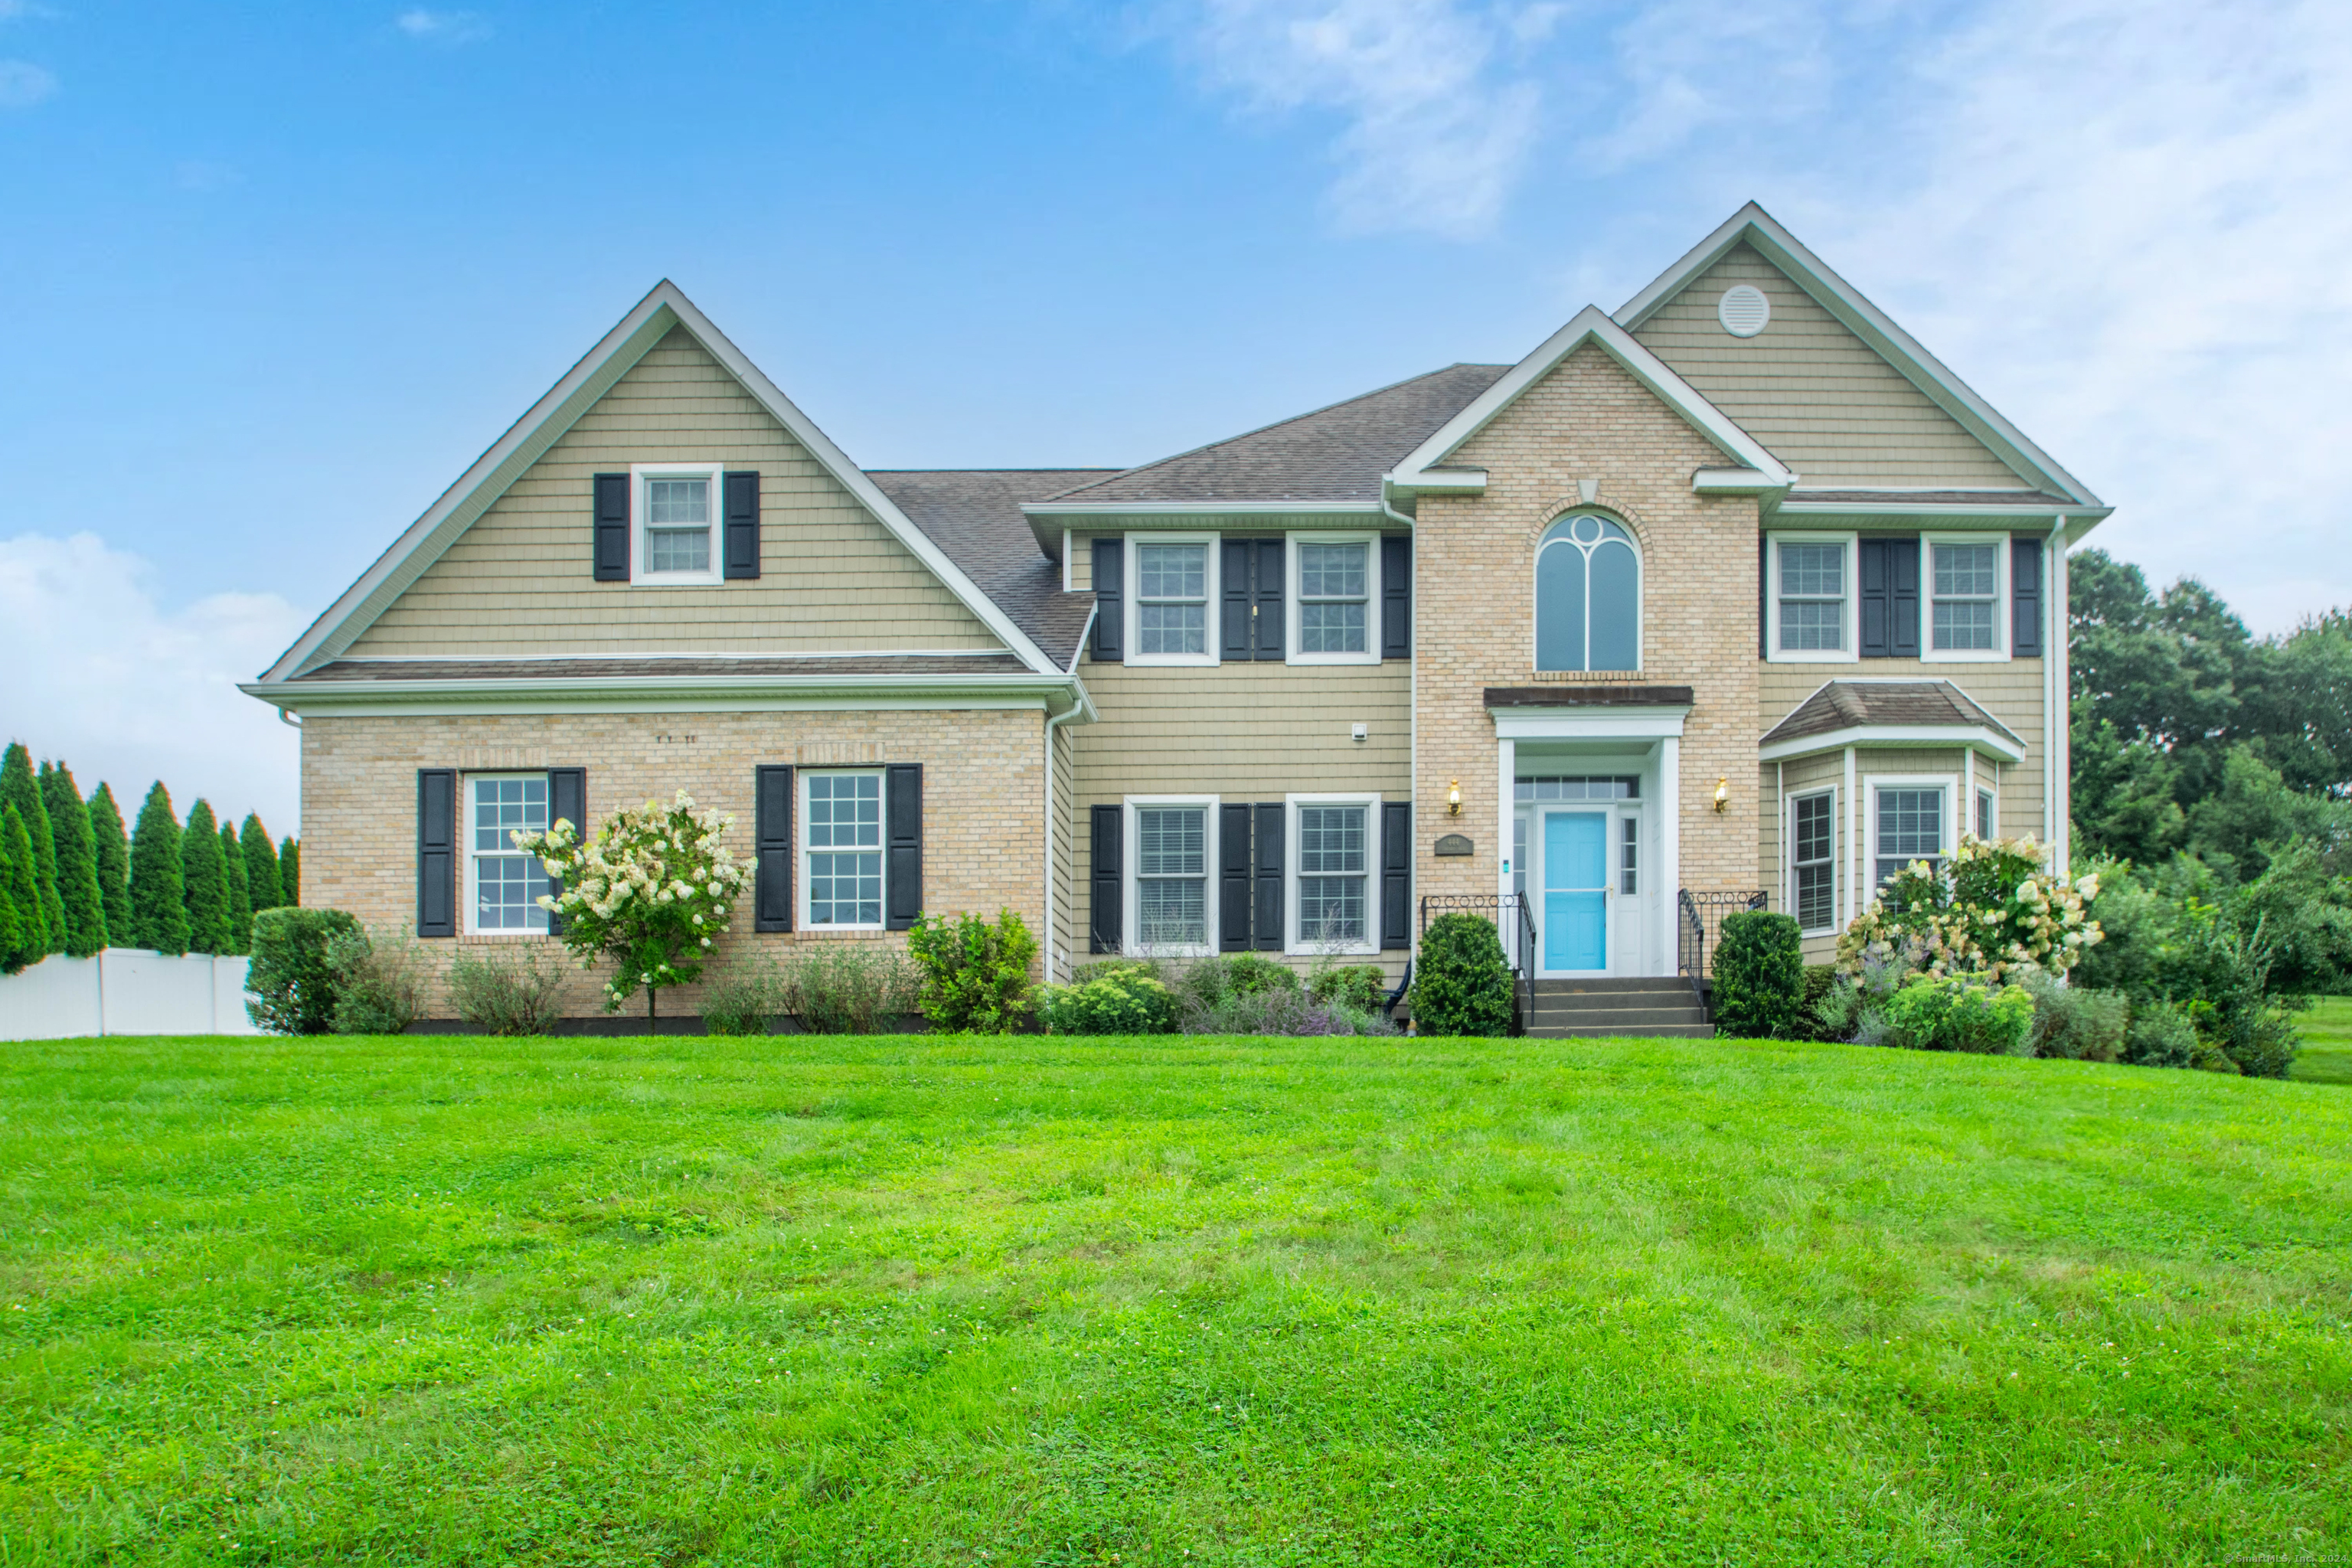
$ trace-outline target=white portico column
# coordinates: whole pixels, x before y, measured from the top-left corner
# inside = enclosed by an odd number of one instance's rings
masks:
[[[1679,972],[1679,737],[1670,735],[1660,740],[1659,790],[1662,805],[1662,829],[1660,835],[1659,876],[1662,911],[1659,973],[1671,975]]]
[[[1497,893],[1507,895],[1514,891],[1514,873],[1520,868],[1512,865],[1516,804],[1516,741],[1502,737],[1498,742],[1498,833],[1496,862],[1498,868]]]

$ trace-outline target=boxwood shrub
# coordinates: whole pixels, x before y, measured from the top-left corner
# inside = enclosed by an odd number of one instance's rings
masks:
[[[1714,964],[1713,1001],[1718,1034],[1731,1038],[1797,1038],[1804,1023],[1806,980],[1798,921],[1786,914],[1752,910],[1731,914],[1724,920]]]
[[[1491,921],[1475,914],[1456,913],[1441,916],[1423,931],[1410,1004],[1414,1027],[1423,1035],[1499,1037],[1510,1033],[1514,1011],[1514,978],[1504,955],[1496,928]]]

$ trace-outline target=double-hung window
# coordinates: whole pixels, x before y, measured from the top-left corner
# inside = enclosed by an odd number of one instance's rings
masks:
[[[1880,886],[1914,861],[1924,861],[1940,870],[1946,855],[1944,837],[1946,798],[1943,786],[1880,785],[1875,790],[1874,854],[1875,885]]]
[[[633,470],[636,489],[634,581],[642,584],[697,584],[720,582],[721,554],[718,532],[723,473],[718,465],[681,464],[668,465],[639,464]]]
[[[1931,542],[1932,563],[1931,650],[1937,653],[1998,653],[2001,646],[1999,628],[2000,549],[1994,542]]]
[[[1136,832],[1136,934],[1143,951],[1204,949],[1209,942],[1207,886],[1209,808],[1206,805],[1140,805],[1134,810]]]
[[[536,900],[551,890],[551,883],[539,858],[515,849],[511,834],[543,832],[549,826],[549,780],[544,773],[518,775],[471,775],[466,779],[467,844],[473,932],[547,932],[549,914]]]
[[[1367,804],[1328,805],[1302,804],[1297,806],[1298,937],[1301,946],[1326,944],[1354,946],[1366,942],[1366,893],[1370,807]]]
[[[882,774],[870,772],[804,773],[804,878],[807,926],[828,928],[879,928],[883,921]]]
[[[1297,577],[1297,654],[1304,658],[1364,657],[1377,653],[1370,641],[1369,608],[1374,595],[1372,546],[1369,540],[1333,542],[1297,539],[1294,546]]]
[[[1823,792],[1797,797],[1790,804],[1790,856],[1794,908],[1801,931],[1813,932],[1832,929],[1835,924],[1835,868],[1833,852],[1834,794]]]
[[[1855,658],[1856,621],[1853,535],[1774,536],[1768,579],[1769,657],[1777,661],[1844,661]]]
[[[1990,841],[1998,837],[1998,809],[1996,795],[1991,789],[1979,788],[1975,793],[1975,835],[1979,840]]]
[[[1174,662],[1213,662],[1210,623],[1210,542],[1135,542],[1136,653],[1141,659]]]

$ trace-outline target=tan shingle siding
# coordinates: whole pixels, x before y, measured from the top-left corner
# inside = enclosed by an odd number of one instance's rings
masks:
[[[987,648],[1002,646],[977,618],[680,328],[649,352],[356,641],[353,657],[659,652],[801,652]],[[591,475],[625,470],[634,461],[709,460],[761,473],[763,577],[705,587],[635,587],[591,580]]]

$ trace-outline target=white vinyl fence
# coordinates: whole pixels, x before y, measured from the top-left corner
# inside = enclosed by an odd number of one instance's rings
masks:
[[[14,976],[0,975],[0,1039],[37,1039],[107,1035],[253,1035],[258,1033],[245,1010],[247,958],[202,955],[169,956],[142,950],[110,948],[92,959],[52,955]]]

